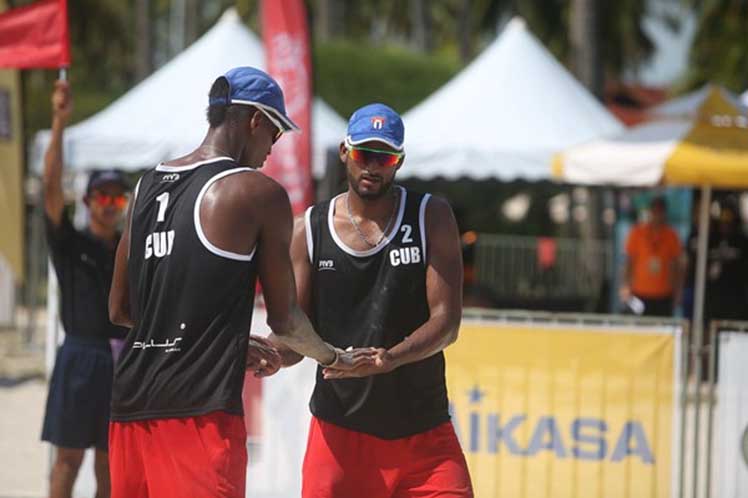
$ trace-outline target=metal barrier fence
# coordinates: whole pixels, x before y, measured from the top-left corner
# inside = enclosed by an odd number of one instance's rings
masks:
[[[607,241],[511,236],[489,234],[478,234],[475,246],[475,273],[477,283],[490,289],[498,300],[506,298],[528,301],[578,300],[582,305],[576,309],[590,309],[590,304],[599,298],[605,281],[612,273],[614,263],[612,247]]]
[[[714,482],[713,478],[714,466],[715,455],[715,449],[714,412],[720,403],[729,405],[733,400],[720,398],[717,393],[717,383],[718,351],[721,342],[720,333],[733,333],[748,334],[748,321],[732,321],[716,320],[709,323],[709,340],[692,346],[694,362],[707,360],[707,425],[705,461],[705,480],[703,496],[707,498],[714,496],[721,498],[734,498],[730,496],[720,496],[713,488]],[[743,458],[748,467],[748,426],[743,435]],[[694,472],[702,461],[698,452],[694,457]],[[699,411],[700,403],[697,402],[696,422],[695,426],[698,430]],[[699,483],[694,473],[693,489],[698,489]],[[742,437],[738,433],[733,435],[736,439]],[[698,397],[700,389],[696,391]],[[748,379],[740,379],[744,382]],[[727,456],[722,453],[722,457]]]

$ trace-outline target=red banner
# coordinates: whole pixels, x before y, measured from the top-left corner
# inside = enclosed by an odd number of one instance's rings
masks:
[[[311,173],[311,106],[312,102],[311,87],[311,59],[308,28],[305,8],[302,0],[263,0],[261,7],[263,40],[265,49],[267,72],[277,80],[284,92],[287,114],[301,128],[301,132],[286,133],[274,146],[263,171],[283,185],[289,194],[294,214],[300,213],[314,201]]]
[[[21,69],[30,68],[55,68],[70,66],[70,50],[67,17],[67,0],[41,0],[30,5],[9,10],[0,15],[0,67]]]

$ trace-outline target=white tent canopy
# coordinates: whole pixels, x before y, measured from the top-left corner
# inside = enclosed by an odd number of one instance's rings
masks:
[[[201,141],[207,129],[206,112],[209,88],[216,77],[233,67],[244,65],[265,68],[264,50],[260,41],[241,21],[234,9],[229,9],[207,33],[175,58],[99,113],[67,129],[64,138],[65,163],[68,168],[78,170],[112,167],[133,170],[149,167],[161,161],[184,155],[194,149]],[[315,176],[323,176],[326,149],[339,143],[345,134],[346,122],[319,98],[315,98],[313,105],[312,126],[312,159]],[[32,154],[32,167],[40,172],[43,153],[49,141],[49,130],[37,133]]]
[[[450,178],[458,177],[541,180],[551,178],[550,167],[552,155],[573,145],[622,132],[623,127],[547,50],[528,30],[523,20],[515,17],[507,26],[500,36],[469,66],[439,90],[404,116],[406,131],[406,162],[399,175],[403,177],[430,178],[440,176]]]

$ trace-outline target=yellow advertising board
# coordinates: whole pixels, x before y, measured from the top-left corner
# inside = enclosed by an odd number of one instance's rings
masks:
[[[679,330],[673,327],[643,329],[553,325],[541,324],[526,325],[466,322],[462,326],[459,340],[447,350],[447,378],[454,424],[468,460],[477,498],[671,498],[675,492],[675,450],[680,420],[678,407],[679,371]]]

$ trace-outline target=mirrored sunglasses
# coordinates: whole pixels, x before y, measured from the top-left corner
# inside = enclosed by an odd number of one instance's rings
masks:
[[[388,151],[348,145],[346,145],[352,160],[364,164],[374,162],[385,167],[392,167],[396,166],[404,155],[402,152]]]
[[[123,194],[119,195],[111,195],[100,193],[94,193],[91,197],[93,201],[97,203],[102,206],[107,207],[112,206],[117,208],[122,209],[126,206],[127,202],[127,196]]]

